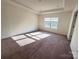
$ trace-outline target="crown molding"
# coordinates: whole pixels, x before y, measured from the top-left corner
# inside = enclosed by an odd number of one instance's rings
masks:
[[[43,11],[38,11],[32,8],[21,3],[16,1],[17,0],[7,0],[8,2],[9,3],[16,6],[24,8],[29,11],[33,13],[38,15],[45,14],[53,13],[64,12],[65,10],[64,11],[64,6],[61,8],[52,9]]]
[[[51,14],[54,13],[63,13],[68,12],[72,12],[74,10],[57,10],[59,11],[54,11],[48,12],[40,13],[39,15]]]
[[[20,7],[24,8],[29,11],[35,14],[39,14],[39,11],[37,11],[23,4],[16,1],[10,0],[6,1],[10,4]]]
[[[63,6],[62,8],[53,9],[49,10],[41,11],[40,14],[46,14],[51,13],[55,13],[64,11],[64,10]]]

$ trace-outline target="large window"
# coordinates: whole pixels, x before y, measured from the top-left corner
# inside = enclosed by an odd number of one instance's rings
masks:
[[[54,17],[52,18],[44,18],[44,25],[46,28],[57,29],[58,25],[58,17]]]

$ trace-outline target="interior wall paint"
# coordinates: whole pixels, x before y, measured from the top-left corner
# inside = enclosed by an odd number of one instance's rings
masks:
[[[69,40],[71,29],[74,16],[74,13],[78,10],[78,6],[76,4],[76,6],[73,10],[70,22],[68,32],[67,37],[69,41],[70,39]]]
[[[71,17],[72,11],[65,11],[67,12],[62,12],[49,14],[39,15],[38,19],[39,18],[38,22],[39,20],[39,29],[48,31],[61,34],[67,35],[69,26],[70,19]],[[44,26],[44,18],[47,17],[58,17],[59,19],[57,31],[56,29],[52,29],[46,28]]]
[[[78,59],[78,17],[76,23],[74,30],[71,41],[71,44],[70,44],[73,55],[74,59]]]
[[[2,15],[1,18],[2,16],[1,23],[1,29],[2,30],[1,33],[2,31],[1,36],[3,38],[9,37],[14,35],[23,33],[32,31],[37,30],[37,15],[32,13],[25,9],[11,4],[7,3],[6,0],[5,1],[3,0],[2,2],[2,6],[1,10],[2,8],[1,15]]]

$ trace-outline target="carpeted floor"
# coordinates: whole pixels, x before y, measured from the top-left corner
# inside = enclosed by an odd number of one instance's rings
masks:
[[[45,38],[39,39],[41,40],[37,40],[33,39],[35,40],[35,42],[22,46],[18,45],[15,40],[14,40],[10,37],[11,38],[2,39],[1,42],[1,59],[73,59],[73,58],[69,44],[69,43],[66,37],[62,35],[52,34],[54,33],[50,34],[52,33],[47,33],[51,35],[50,36]],[[34,39],[30,37],[29,37],[29,38]]]

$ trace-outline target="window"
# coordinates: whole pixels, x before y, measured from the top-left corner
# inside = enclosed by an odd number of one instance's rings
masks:
[[[51,18],[46,18],[45,17],[44,22],[45,27],[50,28],[50,22],[51,24],[50,19]]]
[[[55,18],[44,18],[44,25],[46,28],[57,29],[58,25],[58,17],[53,17]]]

